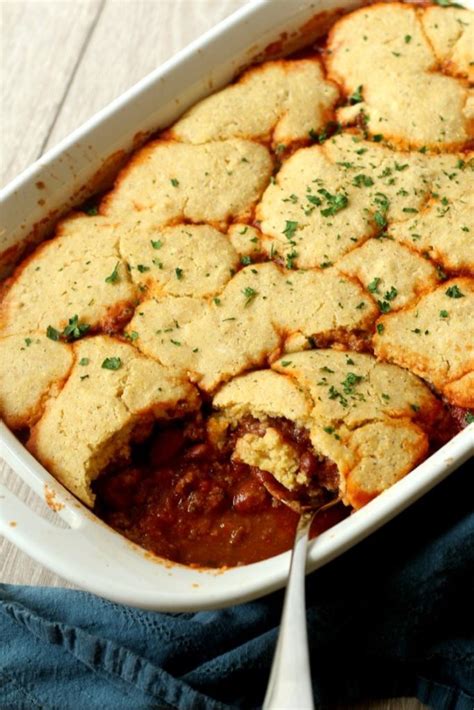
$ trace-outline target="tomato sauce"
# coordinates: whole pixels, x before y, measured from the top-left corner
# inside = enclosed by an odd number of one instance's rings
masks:
[[[292,547],[299,515],[268,493],[262,471],[231,460],[231,446],[224,453],[213,447],[207,439],[203,420],[178,425],[174,424],[155,430],[147,442],[136,447],[131,465],[105,473],[95,484],[97,514],[112,527],[149,551],[173,561],[188,565],[217,568],[247,564],[274,556]],[[316,475],[317,465],[302,431],[295,431],[280,421],[280,431],[294,443],[304,463]],[[312,535],[320,533],[347,515],[347,510],[341,505],[318,515],[312,529]],[[322,485],[333,486],[333,472],[321,464]],[[240,434],[258,426],[253,419],[240,425]]]

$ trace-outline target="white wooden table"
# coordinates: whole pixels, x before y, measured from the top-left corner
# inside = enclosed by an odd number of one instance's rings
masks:
[[[0,81],[2,91],[0,121],[0,182],[2,186],[100,109],[189,42],[246,2],[246,0],[0,0]],[[68,583],[33,561],[5,540],[0,540],[0,582],[70,587]],[[36,511],[40,511],[52,522],[60,526],[58,519],[35,494],[31,493],[7,465],[0,460],[0,480]],[[424,707],[412,698],[362,704],[357,708],[388,710],[417,710]]]

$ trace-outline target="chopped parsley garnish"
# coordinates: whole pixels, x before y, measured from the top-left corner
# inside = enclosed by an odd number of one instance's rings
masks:
[[[81,366],[85,366],[89,364],[89,358],[85,357],[84,357],[79,360],[79,365]]]
[[[363,187],[361,186],[369,187],[373,185],[374,183],[373,179],[369,176],[363,174],[359,174],[354,177],[352,184],[357,187]]]
[[[184,274],[183,269],[182,269],[178,267],[176,268],[175,269],[175,273],[176,277],[178,280],[182,280],[184,278]]]
[[[173,187],[178,187],[179,185],[179,180],[175,178],[171,178],[170,182]]]
[[[453,298],[459,298],[464,297],[464,295],[461,291],[457,285],[456,285],[449,287],[445,292],[448,297]]]
[[[282,360],[281,362],[281,366],[283,367],[287,367],[292,364],[292,361],[286,360]]]
[[[352,394],[354,387],[358,384],[363,380],[363,376],[360,376],[353,373],[348,373],[348,374],[343,382],[340,383],[343,385],[345,395],[346,394]]]
[[[321,214],[325,217],[333,216],[343,209],[347,207],[349,203],[347,195],[343,194],[332,194],[325,189],[323,187],[317,191],[324,196],[327,201],[329,206],[326,208],[321,210]]]
[[[119,281],[119,274],[118,269],[120,262],[117,262],[111,274],[105,278],[105,282],[113,284]]]
[[[376,277],[367,285],[369,292],[373,293],[377,292],[379,283],[380,283],[381,279],[382,278]]]
[[[420,410],[420,406],[416,404],[411,403],[410,405],[411,409],[415,412],[418,412]]]
[[[258,294],[258,292],[254,289],[250,287],[245,287],[242,292],[246,299],[245,303],[245,307],[249,306],[250,304],[255,298]]]
[[[170,339],[170,341],[173,345],[177,346],[181,346],[181,342],[173,339]]]
[[[448,311],[444,310],[440,310],[439,315],[442,318],[448,318],[449,315]]]
[[[322,202],[322,200],[318,197],[315,195],[314,195],[308,194],[310,195],[306,195],[306,199],[312,204],[316,205],[317,206],[321,206]]]
[[[217,297],[214,297],[213,300],[216,305],[219,306],[221,305],[221,299]]]
[[[335,388],[332,384],[328,391],[328,393],[329,399],[334,400],[338,399],[343,407],[347,407],[348,405],[347,399],[337,390]]]
[[[394,299],[398,294],[397,290],[393,285],[390,290],[384,294],[384,299],[390,301],[394,300]]]
[[[139,335],[137,331],[130,331],[129,333],[125,333],[125,337],[130,341],[133,342],[138,339]]]
[[[90,324],[80,323],[77,315],[75,315],[69,319],[68,324],[64,329],[60,335],[60,337],[68,341],[75,340],[82,338],[90,329]]]
[[[470,424],[474,422],[474,413],[470,412],[467,412],[465,416],[465,420],[466,424]]]
[[[384,325],[380,323],[381,324],[377,324],[376,329],[378,334],[381,335],[384,331]]]
[[[411,42],[412,36],[410,35],[405,35],[404,40],[406,44],[409,44]]]
[[[378,300],[377,303],[381,312],[383,313],[387,313],[391,310],[391,306],[389,302],[388,301],[384,301]]]
[[[33,341],[32,340],[31,338],[27,337],[24,340],[24,341],[27,347],[29,347]]]
[[[283,233],[289,241],[292,239],[296,231],[298,226],[298,222],[296,221],[287,220],[286,223],[284,231],[283,229]]]
[[[323,372],[333,374],[334,372],[333,370],[326,366],[324,366],[320,368],[320,371]]]
[[[150,267],[147,266],[142,264],[138,264],[137,266],[137,270],[141,273],[144,273],[150,270]]]
[[[327,426],[328,427],[323,427],[323,431],[324,431],[329,434],[333,434],[335,430],[333,427]]]
[[[286,268],[290,270],[294,268],[294,261],[297,257],[298,255],[296,251],[292,250],[291,252],[286,255],[286,265],[285,263]]]
[[[114,371],[120,369],[122,365],[122,362],[120,357],[109,357],[104,359],[101,366],[104,369],[112,370]]]
[[[359,103],[363,101],[363,97],[362,93],[363,85],[359,85],[357,89],[349,98],[349,103],[350,105],[354,105]]]
[[[98,207],[95,205],[92,206],[84,208],[84,212],[89,216],[97,216],[98,214]]]
[[[240,261],[242,265],[249,265],[252,263],[252,259],[251,256],[247,255],[243,255],[245,256],[241,256]]]
[[[153,249],[159,249],[163,246],[163,242],[160,240],[150,240],[152,245]]]
[[[58,341],[60,338],[60,332],[53,327],[52,326],[48,326],[46,330],[46,336],[50,339],[54,341]]]

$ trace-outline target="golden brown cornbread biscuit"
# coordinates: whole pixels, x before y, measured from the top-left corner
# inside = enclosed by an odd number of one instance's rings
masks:
[[[251,257],[257,255],[262,251],[261,234],[259,230],[252,226],[242,223],[237,223],[229,226],[228,234],[231,244],[239,255],[244,257],[249,256]]]
[[[158,140],[148,144],[138,152],[120,174],[113,190],[106,197],[102,208],[110,218],[126,220],[133,214],[147,213],[162,224],[184,220],[195,222],[207,222],[215,225],[227,223],[232,218],[248,217],[254,204],[260,196],[270,177],[273,165],[268,150],[256,142],[234,139],[202,145],[191,145],[170,141]]]
[[[427,160],[432,172],[430,180],[431,192],[426,202],[421,209],[402,222],[391,223],[388,230],[389,236],[417,251],[426,258],[426,255],[440,263],[447,269],[458,270],[474,270],[474,154],[468,154],[429,156]]]
[[[196,144],[235,137],[271,140],[275,144],[288,144],[297,140],[307,140],[309,132],[320,130],[330,118],[330,112],[338,97],[337,87],[325,80],[318,58],[288,61],[282,60],[269,62],[246,71],[236,83],[199,102],[174,125],[170,132],[172,136],[179,140]]]
[[[147,295],[206,296],[220,291],[230,279],[239,264],[238,256],[227,236],[211,226],[185,224],[161,228],[144,214],[138,222],[126,228],[120,242],[121,255],[128,262],[132,280],[139,285],[142,291],[146,287]]]
[[[299,463],[299,458],[295,449],[287,443],[279,431],[270,426],[266,430],[263,436],[252,434],[245,434],[237,440],[234,452],[233,459],[261,469],[272,474],[277,481],[290,490],[294,490],[299,486],[309,484],[309,478],[306,472],[300,470]]]
[[[474,82],[474,24],[472,11],[454,7],[438,7],[432,6],[425,9],[421,16],[423,29],[434,51],[438,61],[449,74],[466,77]]]
[[[409,369],[430,382],[454,404],[461,406],[474,406],[474,390],[472,386],[472,378],[465,377],[474,370],[474,278],[457,278],[446,282],[405,309],[382,317],[379,321],[379,332],[375,334],[373,341],[376,355],[382,359],[391,361]],[[467,391],[456,385],[456,381],[461,381],[468,387]]]
[[[428,449],[428,439],[422,428],[432,424],[440,410],[440,405],[426,386],[415,376],[398,367],[378,362],[372,356],[332,350],[317,350],[283,357],[272,365],[274,372],[262,371],[237,378],[224,386],[214,398],[213,405],[234,427],[240,418],[249,414],[263,421],[267,416],[285,417],[308,429],[316,454],[327,457],[336,463],[342,476],[340,486],[346,503],[359,507],[401,478],[423,458]],[[298,485],[297,472],[292,467],[286,478],[277,463],[277,458],[288,459],[287,452],[282,452],[282,457],[273,456],[273,463],[263,468],[277,475],[278,481],[291,489]],[[248,462],[264,455],[265,442],[246,439],[235,456]]]
[[[353,331],[369,331],[379,310],[358,284],[333,269],[303,272],[282,270],[272,263],[247,266],[233,277],[219,296],[209,303],[171,298],[144,302],[137,310],[126,331],[138,334],[134,344],[143,352],[169,366],[181,367],[204,389],[212,391],[222,382],[252,367],[263,365],[284,347],[284,341],[295,333],[301,333],[304,337],[325,338],[349,336]]]
[[[398,153],[379,145],[360,140],[355,136],[347,134],[335,137],[322,145],[299,150],[284,163],[273,184],[269,185],[257,207],[257,217],[264,235],[263,248],[269,253],[276,253],[301,268],[324,266],[332,263],[380,231],[387,221],[407,219],[420,209],[430,189],[431,179],[430,166],[424,155]]]
[[[294,354],[273,364],[273,368],[292,376],[312,397],[314,404],[311,414],[310,437],[316,452],[329,458],[335,462],[341,475],[340,486],[344,501],[357,509],[401,478],[419,462],[428,451],[428,439],[420,426],[410,421],[414,419],[430,426],[441,408],[439,404],[424,384],[409,372],[377,362],[373,357],[356,353],[320,350]],[[374,456],[374,451],[384,452],[384,456]]]
[[[0,339],[0,415],[10,427],[19,429],[33,425],[40,417],[48,398],[56,396],[65,381],[73,363],[72,346],[47,339],[43,333],[34,332],[25,334],[8,336]]]
[[[13,275],[0,309],[0,331],[5,334],[45,331],[49,325],[61,331],[67,324],[69,319],[77,315],[80,322],[88,324],[92,328],[113,328],[129,319],[136,302],[136,289],[131,282],[128,271],[121,259],[118,247],[119,233],[117,226],[100,216],[74,215],[63,220],[58,227],[54,238],[44,243],[22,262]]]
[[[343,123],[354,121],[357,116],[363,115],[366,128],[373,134],[380,134],[402,146],[445,148],[462,145],[472,136],[473,107],[469,105],[470,92],[463,82],[440,72],[437,58],[424,32],[421,19],[424,10],[400,3],[380,4],[355,11],[339,20],[330,32],[328,43],[327,66],[330,78],[341,83],[349,96],[362,92],[363,101],[339,110],[338,117]],[[472,48],[466,47],[472,60]]]
[[[358,278],[374,299],[381,303],[386,302],[392,310],[396,310],[410,302],[420,293],[439,284],[439,278],[436,268],[426,259],[414,253],[391,239],[383,238],[375,238],[367,241],[360,247],[351,252],[337,262],[337,268],[344,273]]]
[[[290,377],[285,377],[272,370],[259,370],[238,377],[229,382],[217,392],[213,399],[213,406],[219,410],[224,410],[228,420],[235,424],[242,418],[249,414],[258,419],[273,417],[284,417],[294,422],[302,424],[306,422],[312,408],[312,402],[301,386]]]
[[[134,347],[104,335],[82,340],[74,345],[76,362],[67,382],[57,398],[49,401],[42,417],[32,430],[28,447],[53,475],[86,504],[92,506],[95,498],[90,484],[111,462],[129,459],[131,440],[146,433],[152,420],[172,418],[199,407],[199,399],[193,386],[157,363],[141,356]]]

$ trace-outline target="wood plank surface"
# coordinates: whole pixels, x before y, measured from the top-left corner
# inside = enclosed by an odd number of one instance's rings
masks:
[[[0,116],[0,184],[5,184],[51,147],[183,46],[244,4],[246,0],[0,0],[0,35],[1,55],[0,78],[2,93]],[[71,585],[42,567],[5,540],[0,540],[0,582],[67,587]],[[19,478],[5,463],[0,461],[0,480],[37,512],[56,525],[62,525],[61,521]],[[355,710],[418,710],[424,706],[413,699],[397,699],[358,704]]]

